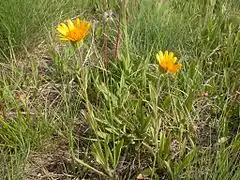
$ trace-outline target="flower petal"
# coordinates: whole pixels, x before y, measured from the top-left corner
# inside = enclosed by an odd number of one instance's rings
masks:
[[[183,64],[175,64],[171,66],[170,66],[167,71],[168,71],[168,72],[173,74],[177,72],[181,69],[182,65]]]
[[[170,52],[168,57],[170,58],[168,59],[172,59],[174,57],[174,53],[172,52]]]
[[[164,57],[164,55],[162,51],[161,52],[160,50],[159,55],[161,61]]]
[[[69,31],[73,31],[75,28],[74,24],[73,23],[70,19],[67,20]]]
[[[81,23],[79,18],[76,18],[75,23],[75,27],[78,28],[80,27],[80,23]]]
[[[164,57],[165,55],[167,58],[168,54],[168,51],[165,51],[164,53]]]
[[[177,57],[174,57],[172,58],[173,60],[174,65],[177,61]]]
[[[67,40],[65,41],[70,40],[68,38],[64,37],[60,37],[60,40]]]
[[[66,36],[69,31],[68,27],[63,23],[61,23],[57,28],[57,29],[59,32],[60,33],[65,36]]]

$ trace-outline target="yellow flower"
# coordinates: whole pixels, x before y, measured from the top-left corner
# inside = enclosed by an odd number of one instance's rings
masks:
[[[156,58],[159,63],[160,66],[169,73],[172,73],[173,74],[177,72],[181,69],[182,65],[183,64],[179,64],[177,63],[177,59],[178,58],[174,57],[174,53],[172,52],[165,51],[163,55],[163,53],[161,50],[160,52],[156,54]]]
[[[88,34],[89,33],[90,23],[87,22],[83,20],[81,22],[79,18],[76,18],[75,23],[74,23],[70,20],[71,19],[67,20],[67,25],[63,23],[62,23],[59,25],[58,25],[57,29],[60,34],[60,36],[59,34],[61,40],[68,40],[72,42],[75,42],[83,40]]]

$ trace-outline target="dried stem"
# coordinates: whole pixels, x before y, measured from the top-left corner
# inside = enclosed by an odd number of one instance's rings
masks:
[[[116,45],[115,54],[115,58],[117,62],[118,60],[118,54],[120,46],[121,34],[121,9],[122,9],[120,4],[120,10],[118,20],[118,31]]]

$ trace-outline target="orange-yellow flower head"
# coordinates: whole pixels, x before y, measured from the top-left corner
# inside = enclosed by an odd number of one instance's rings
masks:
[[[61,40],[68,40],[72,42],[75,42],[83,40],[88,34],[89,32],[90,27],[90,23],[87,22],[83,20],[81,22],[79,18],[76,18],[75,23],[74,23],[70,20],[71,19],[67,20],[67,25],[63,23],[62,22],[59,26],[58,24],[57,31],[61,34],[59,35]]]
[[[182,65],[183,64],[179,64],[177,63],[177,59],[178,58],[174,57],[174,53],[172,52],[165,51],[164,54],[161,50],[160,52],[156,54],[157,61],[158,61],[160,66],[169,73],[172,73],[173,74],[177,72],[181,69]]]

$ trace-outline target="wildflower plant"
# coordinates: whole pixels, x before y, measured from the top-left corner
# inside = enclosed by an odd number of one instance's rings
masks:
[[[57,27],[57,31],[60,33],[59,36],[61,40],[66,40],[71,42],[72,43],[82,42],[84,38],[88,35],[90,27],[90,23],[84,20],[80,20],[79,18],[76,18],[74,23],[69,19],[67,20],[67,24],[63,23],[62,23]]]
[[[14,10],[15,1],[2,2],[3,15],[2,22],[5,32],[0,30],[0,48],[9,43],[4,52],[9,51],[10,57],[0,64],[0,139],[1,165],[0,176],[4,179],[22,179],[46,177],[50,172],[55,178],[121,179],[240,179],[239,156],[240,139],[239,128],[239,57],[239,7],[233,5],[238,0],[203,2],[206,0],[192,1],[168,1],[164,0],[148,1],[83,1],[69,4],[70,9],[65,9],[66,3],[50,3],[40,0],[39,3],[52,7],[43,8],[27,0],[20,0],[31,5],[36,19],[29,21],[22,17],[32,15],[26,8],[22,16],[7,15],[4,8],[9,6],[9,12]],[[36,36],[35,30],[41,32],[39,20],[55,21],[53,11],[54,9],[57,18],[62,11],[66,15],[72,15],[69,10],[86,13],[88,17],[94,17],[91,24],[87,21],[77,18],[70,19],[54,27],[58,35],[54,37],[62,43],[45,46],[50,41],[44,41],[43,52],[37,48],[37,54],[28,52],[26,46],[26,56],[21,52],[15,52],[15,37],[20,37],[22,43]],[[160,47],[174,49],[184,52],[180,61],[174,52],[162,51],[152,55]],[[44,57],[48,52],[52,53],[52,58]],[[39,166],[39,159],[43,157],[43,162]],[[51,167],[57,165],[62,162],[56,169]],[[183,67],[184,62],[184,72],[179,73]],[[35,46],[30,41],[31,49]],[[7,42],[1,46],[2,40]],[[32,35],[25,39],[26,34]],[[104,12],[104,17],[98,15]],[[16,20],[11,22],[13,16]],[[47,156],[43,152],[49,152]],[[112,8],[113,12],[107,10]]]
[[[165,51],[164,54],[161,50],[160,52],[156,54],[156,58],[161,68],[162,68],[169,73],[173,74],[177,72],[181,69],[182,65],[182,64],[177,63],[177,57],[175,57],[173,52],[171,52]]]
[[[56,27],[57,33],[57,37],[59,37],[61,41],[66,41],[70,42],[71,46],[67,46],[64,48],[58,53],[56,53],[54,59],[57,67],[61,75],[62,74],[66,74],[66,72],[70,70],[70,73],[73,74],[77,71],[83,66],[86,52],[85,50],[89,49],[88,46],[84,46],[83,42],[84,40],[88,35],[90,31],[91,24],[87,21],[77,18],[73,21],[69,19],[65,23],[61,23]],[[64,61],[59,60],[64,58]]]

